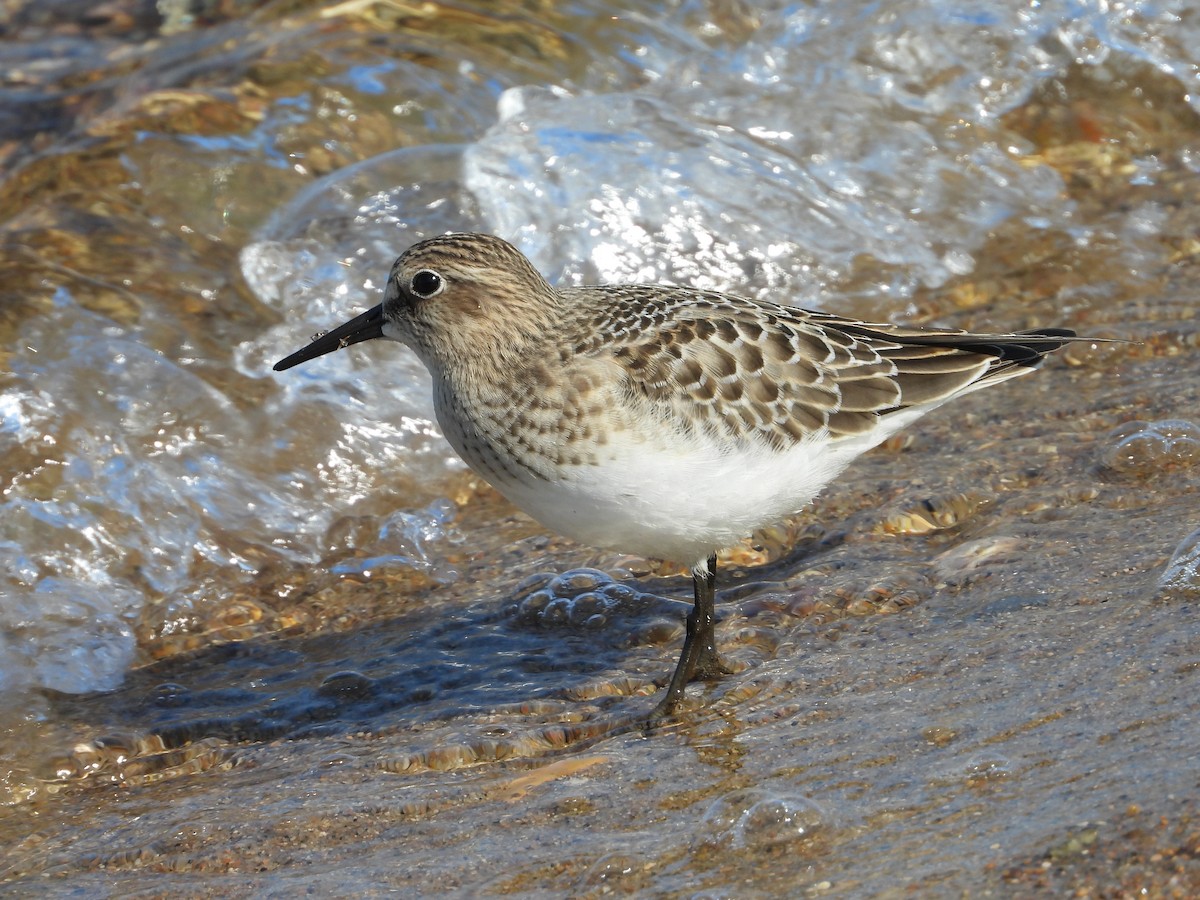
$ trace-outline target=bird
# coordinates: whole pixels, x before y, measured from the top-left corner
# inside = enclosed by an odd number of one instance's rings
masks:
[[[607,284],[556,288],[509,241],[484,233],[450,233],[420,241],[401,254],[392,266],[379,303],[274,364],[276,372],[360,342],[387,338],[410,346],[431,374],[436,418],[451,446],[474,471],[543,526],[584,544],[680,563],[691,570],[694,596],[679,661],[648,721],[661,722],[677,713],[689,682],[731,674],[715,646],[716,552],[802,509],[854,459],[930,411],[955,398],[1033,371],[1047,355],[1077,337],[1069,328],[1050,328],[994,334],[865,322],[824,312],[684,286]]]

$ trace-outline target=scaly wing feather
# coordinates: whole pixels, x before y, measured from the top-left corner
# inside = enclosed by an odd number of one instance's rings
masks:
[[[1058,329],[1003,335],[979,335],[966,332],[863,323],[824,313],[765,304],[712,292],[640,286],[612,288],[610,314],[599,335],[581,335],[573,350],[581,355],[609,354],[625,371],[631,399],[649,403],[683,429],[708,431],[720,439],[765,444],[780,451],[825,428],[834,440],[862,435],[876,429],[882,417],[916,407],[937,405],[957,395],[1021,374],[1072,337],[1074,332]]]

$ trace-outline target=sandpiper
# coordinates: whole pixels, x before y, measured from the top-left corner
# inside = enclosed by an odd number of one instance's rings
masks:
[[[432,375],[437,419],[449,442],[468,464],[516,505],[545,526],[580,542],[690,565],[695,595],[680,659],[652,721],[674,713],[689,681],[728,674],[713,643],[716,551],[802,508],[852,460],[922,415],[951,399],[1031,371],[1048,354],[1074,337],[1073,330],[1051,328],[1007,334],[982,334],[871,323],[708,291],[661,285],[603,285],[556,289],[508,242],[488,234],[461,233],[431,238],[409,248],[393,265],[380,303],[275,364],[276,372],[358,342],[384,337],[405,343],[417,353]]]

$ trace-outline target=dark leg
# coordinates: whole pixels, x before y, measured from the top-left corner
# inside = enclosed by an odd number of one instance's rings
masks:
[[[716,555],[712,554],[706,562],[706,570],[700,573],[693,572],[695,600],[694,612],[698,618],[696,638],[695,663],[689,680],[715,681],[733,672],[720,659],[715,644],[715,603]]]
[[[716,557],[713,553],[704,564],[693,569],[694,605],[686,620],[687,625],[684,646],[678,663],[664,697],[651,714],[651,723],[669,716],[675,709],[682,698],[687,683],[694,679],[713,680],[731,672],[720,660],[716,650],[714,633]]]

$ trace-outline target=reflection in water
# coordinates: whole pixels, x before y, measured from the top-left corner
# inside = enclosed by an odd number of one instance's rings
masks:
[[[424,889],[434,879],[487,892],[734,892],[780,886],[864,895],[898,883],[1056,885],[1126,874],[1083,866],[1121,839],[1147,860],[1177,837],[1169,826],[1195,787],[1187,720],[1195,720],[1195,442],[1197,398],[1195,18],[1187,7],[843,3],[755,10],[736,3],[596,4],[221,4],[162,19],[137,5],[54,2],[23,5],[7,25],[0,144],[4,312],[0,319],[0,735],[4,876],[21,885],[107,892],[152,870],[185,892],[246,891],[253,873],[271,869],[284,889]],[[647,736],[626,726],[647,709],[682,624],[686,587],[642,563],[549,539],[464,472],[433,427],[423,367],[400,347],[342,353],[283,381],[268,372],[280,352],[374,302],[394,254],[425,235],[463,228],[501,232],[561,282],[668,279],[827,308],[858,317],[1012,329],[1055,323],[1140,344],[1072,348],[1038,380],[939,417],[860,462],[809,514],[732,551],[736,581],[720,596],[718,639],[740,671],[678,725]],[[562,575],[587,564],[600,571],[576,591]]]

